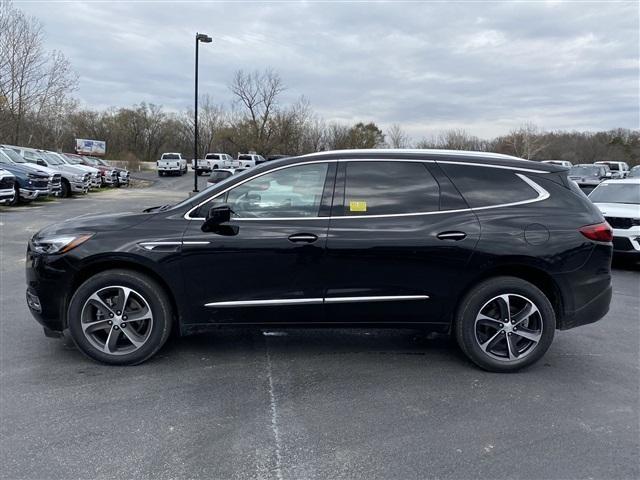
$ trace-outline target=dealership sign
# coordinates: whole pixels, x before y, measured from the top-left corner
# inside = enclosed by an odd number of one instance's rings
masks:
[[[100,156],[105,155],[106,151],[106,142],[102,141],[85,139],[76,139],[76,153],[80,154],[89,155],[98,155]]]

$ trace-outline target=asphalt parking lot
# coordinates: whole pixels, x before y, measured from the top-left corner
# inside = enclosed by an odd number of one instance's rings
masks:
[[[614,270],[614,297],[610,314],[595,324],[556,334],[555,342],[541,362],[518,374],[488,374],[471,365],[447,338],[431,338],[418,331],[378,330],[298,330],[286,331],[236,329],[172,340],[155,358],[138,367],[105,367],[83,357],[68,340],[47,339],[29,313],[24,298],[24,255],[27,238],[49,223],[87,213],[128,211],[178,201],[192,188],[193,176],[156,179],[152,188],[117,190],[9,209],[0,206],[0,415],[0,477],[10,479],[63,478],[207,478],[262,479],[487,478],[500,479],[581,478],[634,479],[640,477],[640,266],[618,265]]]

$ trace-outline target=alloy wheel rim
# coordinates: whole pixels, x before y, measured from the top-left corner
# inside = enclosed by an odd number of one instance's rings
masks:
[[[474,333],[475,339],[482,351],[491,358],[505,362],[515,362],[531,354],[536,348],[540,341],[543,331],[543,323],[541,313],[533,301],[526,297],[511,292],[494,297],[484,304],[477,314],[474,325]]]
[[[124,355],[129,354],[139,349],[147,342],[153,327],[153,315],[148,302],[139,292],[131,288],[123,286],[109,286],[100,289],[93,293],[84,303],[81,314],[81,325],[83,334],[93,347],[108,355]]]

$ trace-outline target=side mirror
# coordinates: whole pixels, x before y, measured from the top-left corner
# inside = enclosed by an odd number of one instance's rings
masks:
[[[43,166],[47,166],[47,165],[45,161],[41,159],[37,159],[36,163],[39,165]]]
[[[208,212],[205,220],[201,227],[202,232],[209,232],[227,234],[227,230],[237,230],[238,227],[228,226],[222,225],[230,220],[232,211],[228,205],[220,205],[222,206],[211,207]],[[237,232],[231,234],[238,233]],[[222,228],[227,227],[229,228]]]

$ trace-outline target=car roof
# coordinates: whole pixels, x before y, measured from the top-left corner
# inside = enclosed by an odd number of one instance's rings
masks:
[[[455,150],[425,149],[355,149],[351,150],[336,150],[315,153],[273,161],[283,164],[296,161],[314,159],[369,159],[400,160],[407,159],[451,161],[457,163],[500,166],[542,172],[561,172],[568,171],[566,167],[529,160],[508,155],[486,152]]]
[[[228,168],[220,168],[216,169],[212,169],[212,172],[219,172],[217,171],[229,172],[233,173],[233,172],[238,169]]]
[[[633,178],[619,179],[606,180],[601,184],[640,184],[640,178],[631,177]]]

